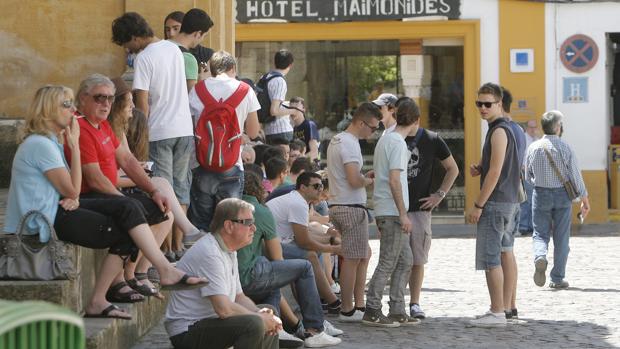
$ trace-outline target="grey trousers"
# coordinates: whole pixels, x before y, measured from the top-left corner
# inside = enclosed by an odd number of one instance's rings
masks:
[[[409,242],[410,240],[409,234],[403,233],[400,222],[398,217],[392,216],[380,216],[376,218],[377,226],[381,234],[380,241],[380,250],[379,261],[368,286],[366,307],[373,310],[381,310],[383,292],[388,281],[390,278],[390,314],[406,314],[405,299],[404,299],[406,287],[409,280],[411,270],[413,263],[413,256]]]
[[[256,315],[240,315],[231,317],[224,319],[215,318],[201,320],[189,327],[188,331],[170,338],[175,349],[200,349],[204,348],[217,349],[225,349],[234,346],[235,349],[277,349],[279,346],[278,336],[269,336],[265,334],[265,330],[262,319]]]

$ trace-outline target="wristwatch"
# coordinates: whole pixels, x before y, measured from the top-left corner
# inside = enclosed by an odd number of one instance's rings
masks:
[[[438,194],[442,199],[445,198],[446,194],[447,193],[441,190],[437,190],[436,192],[437,196]]]

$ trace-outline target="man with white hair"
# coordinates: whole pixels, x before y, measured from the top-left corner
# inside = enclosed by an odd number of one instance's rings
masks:
[[[531,144],[526,154],[526,180],[534,184],[533,203],[533,238],[535,273],[534,281],[537,286],[542,286],[546,283],[547,254],[549,239],[553,235],[554,249],[554,266],[550,274],[551,281],[548,287],[558,289],[568,288],[569,284],[564,278],[569,249],[569,242],[572,213],[572,202],[563,184],[566,180],[574,183],[581,202],[580,213],[584,219],[590,210],[588,195],[577,161],[575,153],[567,143],[561,139],[563,131],[563,115],[560,111],[552,110],[542,115],[541,124],[544,134],[543,138]]]

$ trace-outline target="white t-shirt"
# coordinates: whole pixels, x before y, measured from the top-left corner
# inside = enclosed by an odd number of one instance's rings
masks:
[[[210,318],[219,318],[211,302],[207,297],[215,295],[226,296],[231,302],[235,302],[237,294],[243,293],[240,281],[238,269],[237,252],[225,251],[214,234],[208,234],[193,245],[177,263],[176,267],[190,275],[206,278],[209,282],[205,287],[189,290],[171,292],[166,312],[166,317],[164,323],[166,330],[171,337],[187,331],[190,326],[201,319]]]
[[[289,193],[268,201],[266,204],[273,215],[276,223],[276,230],[281,239],[281,243],[291,243],[294,239],[294,234],[292,226],[292,223],[308,226],[309,222],[309,204],[296,189]]]
[[[290,119],[290,115],[283,116],[277,117],[275,121],[268,123],[264,125],[264,129],[265,135],[278,134],[280,133],[293,132],[293,128]],[[287,85],[286,80],[282,77],[276,77],[269,81],[267,86],[269,95],[271,100],[275,100],[286,101]]]
[[[216,77],[210,77],[200,82],[206,84],[207,89],[212,96],[217,100],[221,99],[226,100],[234,93],[241,82],[225,74],[221,74]],[[245,97],[235,109],[239,124],[239,128],[243,131],[245,122],[249,113],[254,112],[261,108],[255,93],[250,87]],[[197,121],[204,109],[204,105],[198,96],[194,87],[189,94],[189,102],[191,114]],[[240,168],[243,168],[241,155],[240,153],[236,166]]]
[[[376,216],[400,216],[393,198],[389,184],[389,174],[390,170],[400,170],[400,180],[403,196],[405,210],[408,210],[409,201],[407,175],[407,169],[408,161],[411,155],[404,139],[398,132],[391,132],[380,138],[375,148],[374,159],[375,180],[373,196],[374,206],[374,211]]]
[[[134,64],[134,71],[133,89],[148,91],[149,95],[149,140],[154,141],[189,136],[193,136],[193,128],[189,108],[183,55],[178,46],[168,40],[162,40],[150,44],[136,56]]]
[[[340,133],[331,139],[327,151],[327,159],[328,177],[330,185],[329,191],[330,197],[329,204],[360,204],[365,205],[367,197],[366,192],[364,187],[358,188],[352,188],[348,182],[346,176],[345,164],[353,163],[361,170],[364,162],[358,138],[351,134],[345,131]]]

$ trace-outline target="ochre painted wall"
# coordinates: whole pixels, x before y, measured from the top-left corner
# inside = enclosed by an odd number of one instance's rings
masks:
[[[83,78],[89,74],[97,72],[110,76],[119,76],[125,69],[125,55],[123,49],[111,43],[111,22],[126,11],[136,11],[144,16],[152,27],[158,37],[163,37],[163,19],[170,12],[174,10],[186,11],[193,7],[203,8],[212,18],[215,24],[204,44],[217,50],[224,49],[234,53],[234,32],[233,1],[207,0],[113,0],[96,1],[90,0],[81,1],[35,0],[23,1],[13,0],[1,0],[0,5],[0,48],[0,117],[23,117],[37,88],[46,84],[63,84],[75,89]]]

